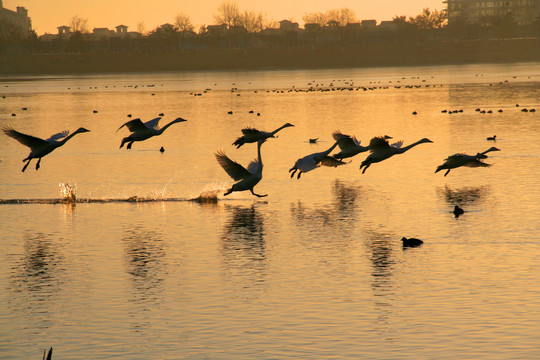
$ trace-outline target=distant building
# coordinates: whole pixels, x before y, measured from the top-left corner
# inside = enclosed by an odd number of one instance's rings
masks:
[[[68,38],[71,36],[71,31],[69,26],[65,26],[65,25],[57,28],[58,30],[58,35],[59,37]]]
[[[299,28],[299,24],[296,22],[292,22],[289,20],[283,20],[279,22],[280,29],[282,33],[294,32],[298,32]]]
[[[225,24],[222,24],[218,25],[208,25],[207,28],[207,34],[210,36],[222,36],[226,34],[227,32],[227,25]]]
[[[482,0],[444,0],[443,2],[447,4],[448,22],[449,25],[459,22],[463,23],[482,23],[491,18],[500,17],[509,15],[516,21],[518,25],[528,25],[532,23],[536,17],[540,16],[540,0],[494,0],[490,1]]]
[[[116,35],[116,32],[107,28],[94,28],[92,34],[93,37],[97,39],[100,39],[109,38]]]
[[[0,22],[4,23],[8,23],[12,24],[20,30],[23,37],[27,37],[31,34],[32,28],[31,24],[31,20],[28,16],[28,10],[24,7],[17,7],[15,11],[10,10],[3,7],[3,2],[4,1],[0,0]]]
[[[395,22],[393,21],[381,21],[377,28],[381,30],[388,31],[392,31],[397,30],[397,26]]]
[[[375,30],[377,25],[377,21],[375,20],[362,20],[361,22],[361,26],[363,30]]]

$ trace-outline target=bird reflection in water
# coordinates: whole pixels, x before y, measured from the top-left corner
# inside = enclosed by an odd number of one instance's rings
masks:
[[[257,208],[260,204],[256,203],[248,207],[244,206],[225,206],[226,211],[230,212],[231,216],[225,224],[221,238],[221,250],[223,257],[225,273],[223,274],[228,276],[228,283],[232,285],[238,285],[239,291],[246,288],[254,288],[264,282],[264,278],[266,271],[266,251],[264,219],[261,213]]]
[[[391,307],[394,296],[394,286],[392,279],[395,261],[392,255],[392,251],[396,244],[395,236],[373,232],[369,232],[365,239],[366,253],[369,258],[371,265],[371,285],[376,303],[375,304],[377,310],[378,322],[383,328],[384,333],[388,326],[388,320],[391,316]]]
[[[485,197],[489,191],[489,186],[473,187],[464,187],[454,190],[447,185],[443,188],[437,188],[437,193],[449,204],[453,206],[452,211],[457,219],[461,214],[461,213],[456,214],[456,206],[461,207],[482,202]]]
[[[147,230],[140,228],[127,230],[123,238],[126,271],[131,277],[134,292],[133,295],[135,302],[146,303],[151,303],[155,302],[165,276],[163,261],[166,253],[163,247],[163,241],[160,233],[152,230]]]
[[[62,239],[39,232],[35,234],[26,234],[24,238],[24,251],[20,259],[12,264],[11,279],[8,289],[9,297],[7,304],[16,312],[21,311],[20,319],[33,317],[24,321],[32,323],[38,328],[47,328],[51,326],[54,320],[50,315],[56,299],[64,289],[66,270],[65,258],[62,254]]]
[[[362,187],[338,180],[336,180],[333,185],[332,189],[333,195],[332,203],[328,205],[318,206],[314,208],[309,208],[305,206],[303,202],[299,200],[296,204],[292,203],[290,208],[291,214],[298,224],[300,229],[316,232],[320,235],[328,230],[333,239],[337,231],[342,236],[354,230],[354,222],[358,213],[359,205],[357,200],[362,198]]]

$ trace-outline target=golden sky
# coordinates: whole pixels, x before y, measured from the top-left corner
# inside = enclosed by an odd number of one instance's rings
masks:
[[[136,31],[139,23],[144,22],[145,28],[149,31],[164,23],[173,23],[175,16],[179,13],[183,13],[189,16],[197,29],[200,25],[213,24],[213,15],[217,13],[217,8],[224,0],[193,0],[189,1],[169,0],[132,0],[128,1],[114,0],[88,0],[84,1],[62,0],[3,0],[4,7],[14,11],[17,6],[23,6],[27,8],[35,30],[40,35],[46,32],[51,33],[57,33],[57,26],[68,25],[73,16],[77,15],[88,20],[88,24],[91,30],[95,27],[107,27],[111,29],[120,24],[128,26],[130,31]],[[268,19],[278,21],[287,19],[298,22],[303,26],[302,17],[305,13],[322,12],[333,9],[349,8],[354,11],[358,19],[391,20],[394,15],[416,16],[426,7],[432,9],[443,10],[442,0],[338,0],[331,1],[308,0],[236,0],[241,11],[249,10],[266,14]]]

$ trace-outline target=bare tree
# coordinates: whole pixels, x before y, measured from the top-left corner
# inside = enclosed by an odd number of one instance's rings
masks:
[[[257,33],[262,31],[265,21],[265,16],[261,12],[257,13],[250,11],[246,11],[240,15],[239,22],[239,26],[241,26],[244,33],[244,47],[247,48],[249,40],[250,35]]]
[[[174,23],[178,29],[180,33],[181,39],[181,48],[182,52],[184,51],[185,39],[186,32],[189,32],[193,31],[194,27],[191,21],[190,17],[182,13],[179,13],[175,18],[175,23]]]
[[[306,31],[312,38],[312,48],[314,47],[321,30],[329,22],[327,13],[318,12],[316,13],[310,13],[304,14],[302,18],[305,24],[304,26]]]
[[[317,24],[323,27],[329,22],[328,15],[329,14],[320,12],[315,12],[317,13],[310,13],[304,14],[302,18],[305,24]]]
[[[76,15],[71,18],[69,25],[73,33],[74,32],[85,33],[89,33],[88,19],[84,19],[77,15]]]
[[[230,46],[230,42],[231,30],[236,27],[239,23],[240,19],[240,11],[237,3],[233,1],[224,1],[219,5],[217,9],[218,13],[214,15],[214,19],[217,24],[225,24],[227,27],[227,45]]]
[[[328,21],[333,21],[338,22],[339,26],[343,27],[350,23],[353,23],[357,21],[354,11],[348,8],[341,8],[343,9],[330,10],[328,11],[326,16],[327,16]]]

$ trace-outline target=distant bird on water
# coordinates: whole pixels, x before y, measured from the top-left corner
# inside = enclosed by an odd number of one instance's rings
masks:
[[[442,170],[447,169],[447,170],[444,176],[447,176],[451,169],[463,166],[470,167],[490,167],[492,164],[485,163],[479,160],[487,158],[486,153],[493,151],[499,151],[501,150],[495,147],[491,147],[491,148],[481,153],[477,153],[476,155],[468,155],[463,153],[459,153],[452,155],[445,159],[445,162],[437,167],[435,173]]]
[[[161,135],[168,127],[176,123],[181,122],[188,121],[179,117],[160,128],[158,124],[162,117],[158,117],[154,119],[143,123],[139,118],[131,120],[120,126],[117,132],[123,127],[126,126],[132,133],[127,137],[123,138],[120,147],[121,149],[126,142],[127,144],[127,149],[131,149],[132,145],[135,141],[143,141],[155,136]]]
[[[496,135],[491,136],[493,137],[487,137],[486,140],[489,140],[496,141]]]
[[[292,179],[298,170],[297,180],[300,178],[302,173],[308,172],[322,166],[337,167],[337,166],[346,164],[346,163],[331,156],[329,154],[339,143],[345,139],[345,136],[341,136],[330,148],[325,151],[311,154],[297,160],[294,165],[289,171]]]
[[[384,137],[380,136],[371,139],[369,146],[371,154],[361,163],[360,168],[363,174],[372,163],[380,162],[387,159],[396,154],[401,154],[405,152],[413,147],[423,143],[432,143],[432,141],[426,138],[424,138],[416,142],[402,148],[403,140],[399,141],[391,145],[388,142]]]
[[[457,219],[460,215],[464,214],[464,210],[457,205],[455,205],[453,212],[453,213]]]
[[[287,127],[293,127],[294,125],[289,123],[285,123],[285,124],[275,130],[271,132],[261,131],[254,128],[246,128],[242,129],[243,136],[237,138],[233,143],[238,149],[243,145],[247,143],[254,143],[261,139],[265,140],[272,137],[278,132],[283,129]]]
[[[401,242],[402,240],[403,246],[404,247],[415,247],[419,246],[423,244],[423,241],[419,239],[415,238],[410,238],[402,237]]]
[[[261,146],[267,140],[263,139],[259,139],[257,142],[257,150],[258,158],[250,163],[246,170],[243,166],[227,157],[223,151],[218,151],[215,155],[216,158],[221,167],[225,170],[230,177],[237,181],[233,186],[224,193],[224,196],[228,195],[234,191],[241,191],[250,190],[252,194],[258,197],[264,197],[268,194],[263,195],[257,194],[253,191],[254,186],[258,184],[262,178],[262,174],[263,166],[261,154]]]
[[[8,126],[3,129],[3,132],[8,136],[13,138],[31,149],[31,151],[27,158],[23,159],[23,162],[27,161],[22,170],[24,172],[32,159],[37,158],[38,160],[36,164],[36,169],[37,171],[40,167],[41,158],[50,153],[57,148],[63,145],[76,134],[91,131],[81,127],[71,134],[66,130],[56,134],[45,140],[37,137],[21,133]]]

